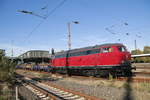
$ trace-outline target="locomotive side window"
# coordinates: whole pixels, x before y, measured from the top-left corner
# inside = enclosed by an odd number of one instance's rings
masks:
[[[66,57],[66,54],[62,54],[58,55],[55,55],[55,58],[61,58]]]
[[[122,46],[118,47],[118,49],[121,53],[122,52],[126,51],[126,48]]]
[[[100,49],[93,49],[92,51],[91,49],[91,54],[100,53]]]
[[[91,50],[87,50],[87,55],[90,54],[100,53],[100,49],[95,49]]]
[[[89,55],[90,54],[100,53],[100,49],[92,49],[94,50],[89,50],[76,52],[70,53],[69,52],[68,57],[77,56]],[[60,55],[55,55],[56,58],[62,58],[67,57],[67,54],[58,54]]]
[[[102,52],[105,53],[109,52],[113,52],[113,48],[109,47],[105,47],[107,48],[102,48]]]
[[[71,53],[70,52],[69,57],[74,56],[79,56],[86,55],[86,51],[80,51],[82,52],[77,52]]]
[[[59,55],[55,55],[55,58],[59,58]]]
[[[91,54],[91,50],[87,50],[87,55],[90,54]]]

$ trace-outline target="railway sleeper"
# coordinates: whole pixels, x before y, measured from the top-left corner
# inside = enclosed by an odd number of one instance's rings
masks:
[[[48,95],[43,93],[38,90],[34,89],[32,86],[26,85],[26,89],[27,88],[35,94],[41,99],[45,100],[49,100],[49,99]]]

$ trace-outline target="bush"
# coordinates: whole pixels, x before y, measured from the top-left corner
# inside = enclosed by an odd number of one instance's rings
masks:
[[[6,82],[11,83],[13,78],[14,78],[14,73],[16,64],[14,63],[6,57],[4,56],[0,56],[0,81],[2,82]]]

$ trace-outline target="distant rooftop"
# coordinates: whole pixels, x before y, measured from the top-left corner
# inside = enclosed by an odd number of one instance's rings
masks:
[[[43,50],[31,50],[29,51],[28,51],[24,53],[19,56],[21,58],[49,58],[50,56],[49,51]]]

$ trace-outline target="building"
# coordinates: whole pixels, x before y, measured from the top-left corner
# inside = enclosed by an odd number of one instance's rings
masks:
[[[0,49],[0,56],[5,56],[5,50],[4,49]]]
[[[27,58],[42,58],[40,57],[45,58],[49,58],[50,56],[49,51],[39,50],[32,50],[25,52],[25,53],[20,55],[19,58],[24,58],[22,59]]]
[[[43,62],[49,62],[50,58],[50,56],[49,51],[41,50],[32,50],[28,51],[20,55],[19,57],[22,61],[27,63],[30,62],[40,63]]]

